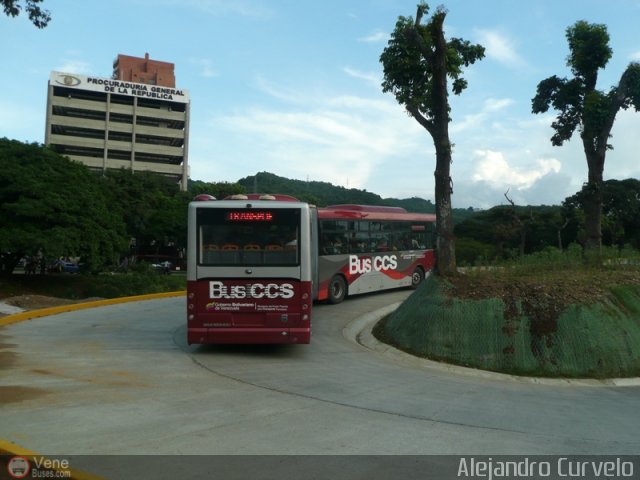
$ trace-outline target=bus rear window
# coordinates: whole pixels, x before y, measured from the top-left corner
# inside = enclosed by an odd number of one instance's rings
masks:
[[[249,266],[270,265],[291,266],[299,264],[299,255],[300,209],[237,209],[203,208],[197,212],[199,238],[198,261],[199,265],[226,265]]]

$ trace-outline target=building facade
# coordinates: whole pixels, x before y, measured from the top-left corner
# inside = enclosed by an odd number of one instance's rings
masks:
[[[188,178],[188,140],[190,101],[187,91],[175,88],[163,73],[155,72],[153,78],[140,69],[136,71],[130,67],[129,74],[136,73],[135,78],[150,80],[151,84],[126,80],[101,78],[60,72],[51,72],[48,87],[45,143],[57,152],[96,170],[101,170],[126,168],[135,171],[149,171],[170,177],[179,182],[181,190],[186,190]],[[156,84],[159,80],[170,85]]]
[[[150,59],[147,52],[144,58],[130,56],[119,54],[113,65],[113,73],[112,78],[115,79],[133,82],[163,86],[175,88],[175,83],[174,64]]]

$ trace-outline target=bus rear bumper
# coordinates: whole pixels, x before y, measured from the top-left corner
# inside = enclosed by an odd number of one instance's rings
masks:
[[[194,344],[310,344],[310,328],[263,328],[190,328],[187,332],[187,341],[189,345]]]

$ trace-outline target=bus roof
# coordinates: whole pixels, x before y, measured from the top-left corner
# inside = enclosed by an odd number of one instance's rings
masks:
[[[436,218],[435,214],[418,213],[411,213],[400,207],[377,206],[373,206],[349,204],[333,205],[322,208],[318,208],[318,215],[319,219],[328,220],[328,219],[339,220],[356,220],[360,219],[375,220],[419,221],[422,222],[435,222]]]
[[[280,194],[251,193],[246,193],[244,194],[238,194],[225,197],[225,200],[249,200],[280,201],[286,201],[296,202],[300,201],[296,198],[288,195]]]
[[[289,195],[277,194],[251,193],[246,194],[237,194],[226,196],[223,200],[249,200],[278,201],[285,201],[298,202],[298,199]],[[199,194],[193,198],[193,201],[217,201],[216,197],[208,194]]]
[[[325,207],[326,209],[337,210],[349,210],[367,212],[396,213],[408,213],[405,209],[401,207],[370,205],[344,204],[339,204],[337,205],[332,205]]]

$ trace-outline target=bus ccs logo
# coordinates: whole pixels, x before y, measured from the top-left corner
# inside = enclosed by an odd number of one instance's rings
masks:
[[[378,256],[371,258],[360,258],[355,255],[349,255],[349,275],[370,273],[372,271],[379,271],[394,270],[398,267],[396,255],[390,255]]]
[[[209,285],[209,295],[210,299],[259,299],[264,298],[273,299],[278,298],[289,299],[294,296],[294,288],[292,284],[278,284],[272,283],[266,284],[258,283],[243,285],[226,285],[222,282],[218,281],[211,281]]]

